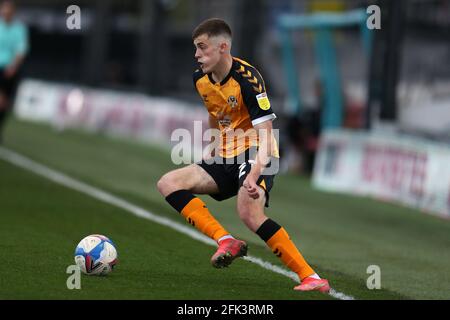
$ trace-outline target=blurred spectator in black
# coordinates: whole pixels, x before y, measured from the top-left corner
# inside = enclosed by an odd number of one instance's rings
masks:
[[[291,115],[287,118],[286,129],[287,137],[289,142],[289,146],[287,150],[287,157],[285,157],[285,153],[284,149],[281,150],[283,154],[282,157],[287,164],[287,170],[290,172],[297,173],[299,174],[303,172],[303,152],[305,143],[304,140],[304,125],[300,116],[298,115]]]
[[[2,128],[7,114],[11,111],[16,88],[19,80],[19,76],[20,68],[23,62],[28,49],[28,34],[26,26],[14,18],[15,14],[15,3],[10,0],[5,0],[0,3],[0,143],[2,138]]]
[[[123,65],[119,62],[114,60],[112,60],[107,63],[106,74],[106,84],[111,87],[115,88],[119,88],[125,84],[128,79],[126,79],[125,69]]]
[[[316,106],[306,111],[303,116],[306,127],[305,134],[306,136],[305,141],[305,164],[304,168],[306,173],[310,174],[313,172],[315,160],[316,153],[318,148],[321,131],[321,122],[322,110],[324,110],[325,104],[324,93],[323,89],[322,84],[319,80],[316,80],[314,89],[316,98]]]
[[[317,105],[309,108],[304,108],[300,114],[292,116],[288,119],[287,126],[287,131],[290,142],[292,148],[291,152],[296,154],[296,158],[301,159],[300,164],[294,164],[293,171],[310,175],[313,171],[316,152],[318,147],[321,130],[321,116],[324,105],[323,91],[320,81],[316,81],[314,89],[315,91]]]

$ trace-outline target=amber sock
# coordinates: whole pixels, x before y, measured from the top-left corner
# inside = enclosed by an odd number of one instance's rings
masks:
[[[216,241],[229,234],[217,220],[211,214],[203,201],[197,197],[196,197],[190,192],[186,190],[179,190],[172,193],[166,197],[166,201],[176,210],[182,214],[188,222],[204,234]]]
[[[267,244],[275,255],[280,258],[285,265],[299,276],[300,280],[302,280],[307,277],[315,274],[314,270],[310,267],[288,235],[284,228],[283,228],[271,219],[267,219],[258,229],[256,232]]]

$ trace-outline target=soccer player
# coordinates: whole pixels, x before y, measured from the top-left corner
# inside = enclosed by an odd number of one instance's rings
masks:
[[[237,195],[237,209],[240,219],[267,244],[289,269],[297,273],[302,283],[293,289],[301,291],[317,290],[323,292],[328,292],[330,288],[327,280],[320,278],[304,259],[284,228],[265,215],[265,208],[269,201],[269,192],[273,186],[274,172],[270,172],[271,165],[279,157],[277,144],[272,131],[272,122],[276,117],[271,108],[266,92],[264,82],[259,72],[248,63],[231,55],[232,34],[230,28],[224,20],[214,18],[202,22],[193,32],[192,38],[196,49],[195,57],[200,67],[193,75],[194,85],[209,112],[209,126],[220,130],[221,136],[217,154],[213,154],[200,162],[166,173],[157,183],[158,190],[172,207],[183,215],[188,222],[218,243],[218,248],[211,260],[212,265],[217,268],[227,267],[236,258],[245,256],[247,252],[247,245],[244,241],[236,239],[215,219],[203,201],[193,194],[207,194],[220,201]]]
[[[7,115],[11,108],[13,95],[17,86],[19,70],[22,63],[28,47],[27,29],[22,23],[14,19],[15,11],[15,5],[13,1],[9,0],[1,1],[0,8],[0,89],[0,143],[1,141],[1,133],[2,125]]]

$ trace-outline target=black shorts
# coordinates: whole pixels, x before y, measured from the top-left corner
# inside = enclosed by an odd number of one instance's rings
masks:
[[[250,171],[251,167],[250,161],[254,160],[255,150],[254,148],[250,148],[243,154],[234,158],[229,158],[229,159],[217,157],[215,158],[213,163],[208,163],[203,160],[196,164],[201,167],[211,176],[218,186],[219,192],[220,193],[210,194],[211,197],[218,201],[226,200],[236,195]],[[264,174],[259,177],[257,184],[264,189],[266,197],[265,207],[269,207],[269,193],[273,185],[275,174]]]
[[[0,92],[4,94],[9,98],[13,97],[15,93],[18,84],[19,78],[18,74],[16,73],[13,77],[7,78],[5,75],[5,69],[1,68],[0,69]]]

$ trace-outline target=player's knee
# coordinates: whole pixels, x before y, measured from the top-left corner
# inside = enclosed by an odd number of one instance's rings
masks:
[[[163,195],[164,195],[165,185],[166,187],[165,183],[166,183],[163,175],[158,181],[157,184],[157,188],[159,192]]]
[[[179,185],[178,187],[177,179],[175,179],[174,174],[170,172],[164,175],[158,180],[157,184],[157,188],[160,193],[165,197],[169,195],[171,193],[180,189]]]

